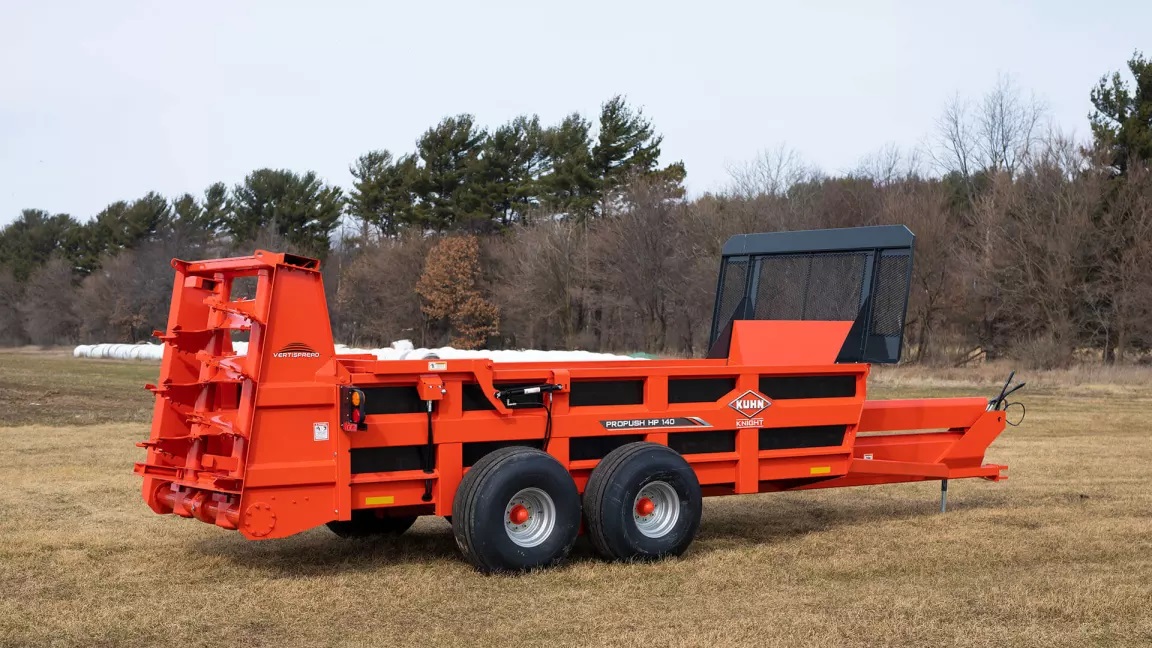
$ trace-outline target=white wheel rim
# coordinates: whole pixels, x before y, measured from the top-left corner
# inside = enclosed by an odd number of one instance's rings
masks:
[[[632,514],[638,530],[644,535],[650,538],[660,538],[670,533],[678,521],[680,512],[680,499],[675,489],[668,483],[661,481],[655,481],[645,484],[633,501]]]
[[[525,548],[538,546],[550,536],[555,526],[557,516],[555,504],[549,495],[543,490],[533,487],[520,490],[509,500],[504,512],[504,527],[509,538],[517,545]]]

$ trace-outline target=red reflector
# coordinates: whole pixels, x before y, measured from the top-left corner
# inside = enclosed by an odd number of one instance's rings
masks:
[[[357,423],[360,422],[361,417],[361,413],[359,409],[353,409],[351,415],[352,421]]]

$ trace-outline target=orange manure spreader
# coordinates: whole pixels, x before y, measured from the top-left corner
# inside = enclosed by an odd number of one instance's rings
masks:
[[[1005,388],[996,399],[865,400],[870,364],[898,361],[912,270],[913,234],[902,226],[736,235],[724,247],[707,359],[517,362],[468,359],[379,360],[371,354],[336,354],[317,259],[258,250],[253,256],[191,262],[174,260],[175,281],[160,373],[145,461],[136,465],[147,504],[157,513],[193,518],[258,539],[283,538],[324,524],[341,537],[403,532],[421,515],[448,516],[463,555],[482,572],[515,571],[557,564],[565,558],[582,530],[606,559],[642,559],[680,555],[699,529],[702,497],[932,480],[1005,478],[1006,466],[982,463],[986,449],[1005,427]],[[254,277],[254,298],[235,298],[234,282]],[[237,331],[250,334],[246,356],[235,353],[232,341]]]

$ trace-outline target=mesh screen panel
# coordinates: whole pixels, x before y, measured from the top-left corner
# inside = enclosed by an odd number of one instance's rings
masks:
[[[856,319],[860,306],[867,255],[863,253],[816,254],[813,263],[805,315],[804,319],[850,321]]]
[[[903,254],[884,254],[878,259],[876,271],[877,275],[873,296],[871,329],[873,334],[885,336],[898,336],[902,334],[906,308],[908,271],[910,256]]]
[[[873,226],[841,229],[759,233],[733,236],[724,245],[721,279],[713,313],[709,358],[726,358],[732,341],[724,334],[731,329],[730,323],[737,319],[852,322],[835,361],[890,363],[899,362],[906,312],[915,236],[904,226]]]
[[[754,318],[762,320],[802,320],[811,262],[811,255],[787,255],[760,258],[760,270]]]
[[[765,257],[761,259],[755,318],[770,320],[828,320],[851,321],[856,319],[861,301],[867,253],[845,253],[802,254]]]
[[[748,259],[743,257],[738,259],[729,259],[726,265],[723,283],[717,302],[718,306],[716,315],[722,326],[733,318],[735,310],[743,298],[747,279]]]

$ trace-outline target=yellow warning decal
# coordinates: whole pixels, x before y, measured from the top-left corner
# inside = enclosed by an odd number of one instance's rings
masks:
[[[374,497],[366,497],[365,501],[365,505],[385,505],[394,503],[394,496],[376,496]]]
[[[831,466],[817,466],[810,468],[810,474],[814,475],[827,474],[831,473]]]

